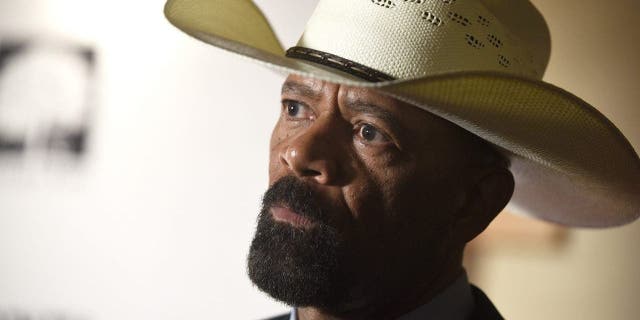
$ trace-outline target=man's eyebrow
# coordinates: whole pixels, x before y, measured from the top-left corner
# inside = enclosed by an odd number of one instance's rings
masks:
[[[292,81],[288,81],[283,84],[281,92],[282,95],[287,94],[294,94],[310,98],[316,100],[320,100],[321,94],[313,89],[309,86],[296,82]]]
[[[358,99],[348,100],[345,104],[346,107],[352,111],[371,115],[382,120],[391,127],[391,128],[396,134],[400,134],[404,131],[402,126],[396,116],[387,110],[375,104],[365,101]]]

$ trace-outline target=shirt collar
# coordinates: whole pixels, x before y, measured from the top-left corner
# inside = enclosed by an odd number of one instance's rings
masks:
[[[474,306],[474,301],[471,289],[466,273],[462,272],[460,276],[440,293],[427,303],[396,319],[399,320],[413,320],[436,319],[461,320],[467,319],[469,315],[473,312]],[[290,320],[297,320],[297,311],[294,307],[290,315]]]
[[[427,303],[400,317],[396,320],[440,319],[457,320],[463,320],[468,318],[472,313],[475,306],[472,290],[465,272],[463,272],[457,279],[440,293]]]

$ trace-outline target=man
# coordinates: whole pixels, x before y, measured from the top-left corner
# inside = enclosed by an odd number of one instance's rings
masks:
[[[633,148],[612,124],[585,101],[540,80],[549,59],[549,36],[544,20],[527,0],[415,0],[321,0],[297,46],[284,52],[264,18],[249,0],[176,0],[167,2],[166,13],[170,21],[189,34],[214,45],[260,61],[277,70],[290,73],[282,87],[282,112],[271,137],[270,179],[248,261],[249,276],[260,289],[296,308],[281,319],[501,319],[500,315],[483,294],[468,283],[460,262],[465,244],[479,234],[508,203],[515,209],[540,218],[572,226],[604,227],[632,222],[640,213],[640,162]]]
[[[270,183],[249,257],[249,276],[258,287],[282,301],[297,306],[300,319],[339,317],[351,319],[393,319],[434,298],[452,283],[460,281],[459,291],[466,300],[452,300],[446,309],[436,310],[448,320],[474,311],[471,290],[465,281],[461,263],[464,244],[481,232],[510,199],[513,189],[513,178],[504,159],[482,141],[452,124],[415,107],[368,89],[350,87],[291,75],[282,87],[282,114],[276,126],[271,140]]]

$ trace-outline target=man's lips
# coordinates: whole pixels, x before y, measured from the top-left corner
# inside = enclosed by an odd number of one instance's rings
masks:
[[[279,206],[273,206],[270,210],[271,214],[275,221],[285,222],[290,224],[295,227],[307,229],[312,227],[314,224],[314,222],[308,218],[301,215],[285,207]]]

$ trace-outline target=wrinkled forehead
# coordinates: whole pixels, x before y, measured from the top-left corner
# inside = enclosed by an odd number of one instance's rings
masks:
[[[372,88],[367,88],[343,85],[330,82],[323,80],[292,74],[285,79],[282,88],[282,93],[294,92],[298,94],[312,98],[324,95],[339,94],[342,98],[366,100],[370,102],[376,102],[381,105],[386,105],[403,104],[403,102]]]

